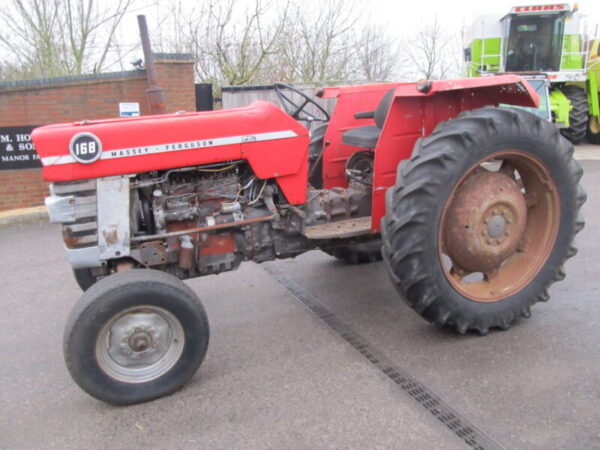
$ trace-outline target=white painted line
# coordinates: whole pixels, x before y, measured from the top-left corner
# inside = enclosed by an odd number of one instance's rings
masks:
[[[579,160],[600,160],[600,146],[586,146],[587,148],[579,148],[575,147],[574,159]]]

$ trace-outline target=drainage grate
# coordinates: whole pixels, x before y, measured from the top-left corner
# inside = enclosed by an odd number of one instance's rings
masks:
[[[365,338],[359,334],[319,303],[317,299],[300,285],[270,264],[264,266],[266,271],[299,301],[303,304],[327,325],[402,389],[406,393],[434,416],[468,445],[472,448],[477,450],[502,449],[501,445],[493,440],[459,413],[423,384],[415,379],[405,370],[399,367],[389,358],[375,347]]]

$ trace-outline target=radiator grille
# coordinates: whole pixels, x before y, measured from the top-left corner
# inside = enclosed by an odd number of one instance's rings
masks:
[[[97,229],[96,180],[82,180],[82,181],[58,183],[54,183],[51,189],[55,196],[71,196],[75,211],[75,222],[67,223],[62,224],[62,234],[66,246],[71,249],[96,246],[98,242]]]

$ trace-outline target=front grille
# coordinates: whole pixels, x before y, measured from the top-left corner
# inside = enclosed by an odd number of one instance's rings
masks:
[[[57,196],[68,196],[73,198],[70,201],[74,207],[74,214],[75,222],[62,223],[62,233],[65,244],[68,248],[73,249],[94,246],[98,245],[97,228],[96,180],[81,180],[83,181],[56,183],[53,184],[52,189],[53,194]]]

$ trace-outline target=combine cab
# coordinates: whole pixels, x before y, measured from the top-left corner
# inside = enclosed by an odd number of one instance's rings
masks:
[[[554,122],[568,139],[575,143],[587,137],[593,143],[600,144],[599,119],[600,115],[599,96],[600,66],[599,39],[593,39],[586,34],[584,17],[575,7],[572,11],[567,3],[513,7],[508,15],[502,16],[483,16],[475,21],[465,37],[466,44],[465,55],[468,76],[474,77],[506,73],[517,73],[528,79],[541,98],[540,107],[535,113]]]

